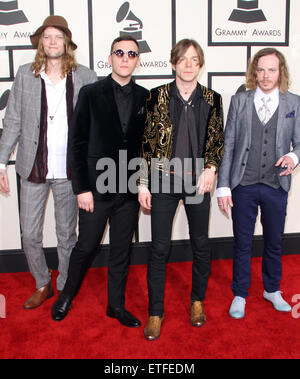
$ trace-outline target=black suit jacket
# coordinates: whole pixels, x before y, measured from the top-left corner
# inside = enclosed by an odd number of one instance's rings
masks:
[[[72,177],[72,184],[74,193],[77,194],[92,191],[95,199],[101,199],[110,198],[119,192],[119,184],[118,180],[120,169],[124,175],[124,169],[130,160],[140,156],[140,151],[141,141],[144,130],[146,114],[144,105],[148,94],[146,89],[134,83],[133,86],[133,98],[131,115],[126,135],[124,135],[119,117],[117,106],[115,101],[111,77],[109,76],[104,79],[95,83],[83,87],[80,91],[76,107],[73,113],[69,135],[69,142],[68,151]],[[104,173],[111,173],[116,178],[110,177],[106,179],[112,181],[116,179],[116,186],[115,190],[104,193],[99,193],[96,186],[97,178]],[[108,171],[108,167],[102,167],[102,169],[96,169],[97,164],[102,157],[106,159],[100,161],[104,162],[108,159],[112,164],[114,161],[116,171]],[[123,150],[122,156],[127,155],[127,162],[120,165],[119,152]],[[123,189],[121,192],[125,192],[125,196],[136,196]],[[127,169],[127,174],[128,178],[135,172]]]

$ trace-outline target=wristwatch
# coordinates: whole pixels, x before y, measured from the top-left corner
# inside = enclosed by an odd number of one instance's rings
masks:
[[[207,168],[213,171],[214,172],[218,171],[217,170],[215,166],[213,165],[206,165],[205,168],[206,170]]]

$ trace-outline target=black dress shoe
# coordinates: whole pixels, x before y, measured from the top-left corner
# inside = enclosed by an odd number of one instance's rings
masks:
[[[55,321],[60,321],[64,319],[67,315],[71,307],[72,299],[73,298],[69,296],[62,293],[61,293],[56,301],[53,305],[52,310],[52,319]]]
[[[112,317],[110,318],[115,318],[123,325],[129,327],[137,327],[141,326],[141,322],[134,316],[124,308],[113,308],[109,306],[107,306],[107,313],[106,311],[107,316]]]

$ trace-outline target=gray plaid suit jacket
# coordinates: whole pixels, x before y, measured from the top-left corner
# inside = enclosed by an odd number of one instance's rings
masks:
[[[242,181],[251,144],[251,131],[254,97],[254,91],[247,91],[236,94],[232,97],[227,119],[225,131],[225,147],[223,159],[219,168],[217,188],[226,187],[232,190]],[[300,162],[300,97],[289,92],[282,93],[280,91],[278,120],[276,136],[276,161],[282,156],[290,152],[292,144],[293,151],[297,156]],[[291,175],[283,176],[278,176],[281,187],[286,191],[290,191]]]
[[[16,161],[16,171],[23,178],[27,179],[31,172],[35,159],[38,146],[40,126],[41,98],[41,81],[40,77],[36,78],[30,69],[31,63],[23,65],[19,68],[14,81],[9,98],[3,124],[3,131],[0,142],[0,163],[7,164],[9,158],[17,143],[18,147]],[[97,77],[95,72],[79,64],[74,74],[74,97],[73,102],[74,108],[77,101],[79,91],[82,86],[96,81]]]

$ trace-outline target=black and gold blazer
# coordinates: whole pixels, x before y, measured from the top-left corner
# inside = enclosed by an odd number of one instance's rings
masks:
[[[151,158],[156,158],[157,169],[164,171],[167,167],[168,163],[171,159],[173,144],[173,126],[169,110],[170,96],[172,86],[176,86],[174,81],[165,85],[152,89],[146,102],[147,119],[142,144],[142,154],[143,162],[140,176],[138,183],[148,186],[148,181],[151,170]],[[201,92],[200,115],[198,118],[201,124],[196,127],[205,127],[205,141],[203,150],[204,166],[213,165],[218,168],[222,159],[224,150],[223,121],[223,114],[222,99],[220,95],[214,91],[203,86],[198,83]]]

